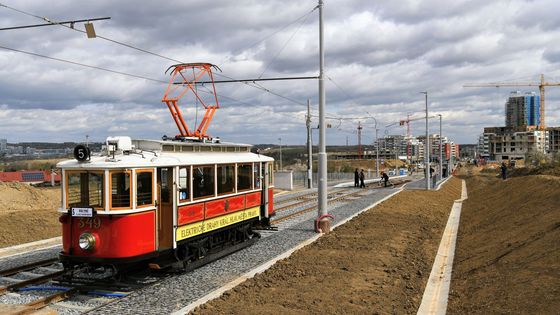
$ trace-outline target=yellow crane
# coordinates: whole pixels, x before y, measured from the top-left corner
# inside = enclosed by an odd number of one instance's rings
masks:
[[[540,114],[539,129],[544,130],[545,128],[545,86],[560,86],[560,82],[546,82],[542,73],[540,76],[540,82],[496,82],[490,83],[470,84],[466,84],[462,87],[509,87],[534,86],[538,86],[540,94]]]

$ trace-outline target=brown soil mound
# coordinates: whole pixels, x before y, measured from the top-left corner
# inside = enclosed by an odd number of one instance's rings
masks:
[[[223,296],[196,309],[194,314],[416,314],[423,293],[448,215],[454,200],[460,197],[461,181],[452,178],[440,191],[405,191],[357,217],[310,245],[296,252],[289,258],[281,261],[265,272],[227,292]]]
[[[490,176],[475,176],[467,179],[469,199],[464,202],[463,207],[452,281],[452,289],[448,311],[452,314],[557,314],[560,309],[560,178],[542,175],[511,178],[504,181]]]
[[[0,247],[9,246],[59,236],[61,232],[60,225],[58,221],[59,214],[55,211],[60,207],[60,188],[37,188],[18,183],[0,183]]]

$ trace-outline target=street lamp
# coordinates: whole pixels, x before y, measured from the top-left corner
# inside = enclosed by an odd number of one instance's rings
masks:
[[[369,112],[365,112],[373,119],[374,119],[375,124],[374,129],[375,127],[376,154],[376,177],[379,177],[379,144],[378,135],[377,122],[376,118],[372,116]]]
[[[281,140],[283,139],[279,138],[278,137],[279,142],[280,156],[280,170],[283,170],[282,155],[282,147]]]
[[[426,190],[430,190],[430,162],[429,158],[430,144],[429,138],[428,111],[428,93],[429,92],[425,91],[424,92],[420,92],[420,93],[425,95],[425,108],[426,114],[425,118],[426,132],[426,136],[424,154],[425,173],[426,185]]]
[[[439,156],[439,175],[440,181],[443,177],[443,173],[442,171],[443,169],[442,153],[442,148],[443,144],[442,143],[443,139],[442,134],[442,114],[438,114],[439,118],[439,125],[440,129],[439,134],[440,139],[439,148],[440,153]]]

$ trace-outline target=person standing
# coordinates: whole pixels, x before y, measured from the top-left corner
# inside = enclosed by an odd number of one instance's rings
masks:
[[[505,161],[503,161],[501,167],[501,171],[502,179],[505,180],[507,175],[507,167]]]
[[[358,170],[358,168],[355,169],[354,178],[354,187],[359,187],[359,180],[360,176]]]
[[[362,169],[359,175],[360,184],[360,188],[365,188],[365,182],[364,184],[365,177],[364,170]]]

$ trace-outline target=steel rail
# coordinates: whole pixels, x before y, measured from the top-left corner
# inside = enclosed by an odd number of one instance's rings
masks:
[[[285,216],[274,220],[271,220],[270,224],[276,224],[279,222],[281,222],[292,218],[303,214],[309,212],[316,210],[318,207],[318,205],[313,205],[313,206],[306,208]],[[359,191],[341,196],[335,198],[327,201],[327,205],[337,202],[340,202],[341,200],[342,199],[355,196],[360,194],[364,192],[363,190],[359,190]],[[394,186],[395,187],[404,183],[405,182],[398,182],[400,183],[395,183]],[[375,187],[372,187],[367,190],[374,189],[380,189]]]
[[[0,271],[0,276],[8,276],[19,272],[26,271],[39,267],[40,267],[52,264],[58,261],[58,258],[50,258],[52,259],[47,259],[20,266]]]
[[[51,273],[30,279],[19,281],[19,282],[0,287],[0,296],[4,294],[9,290],[13,290],[24,287],[31,284],[36,284],[45,282],[62,275],[66,273],[68,271],[64,270],[63,270],[52,273]]]

